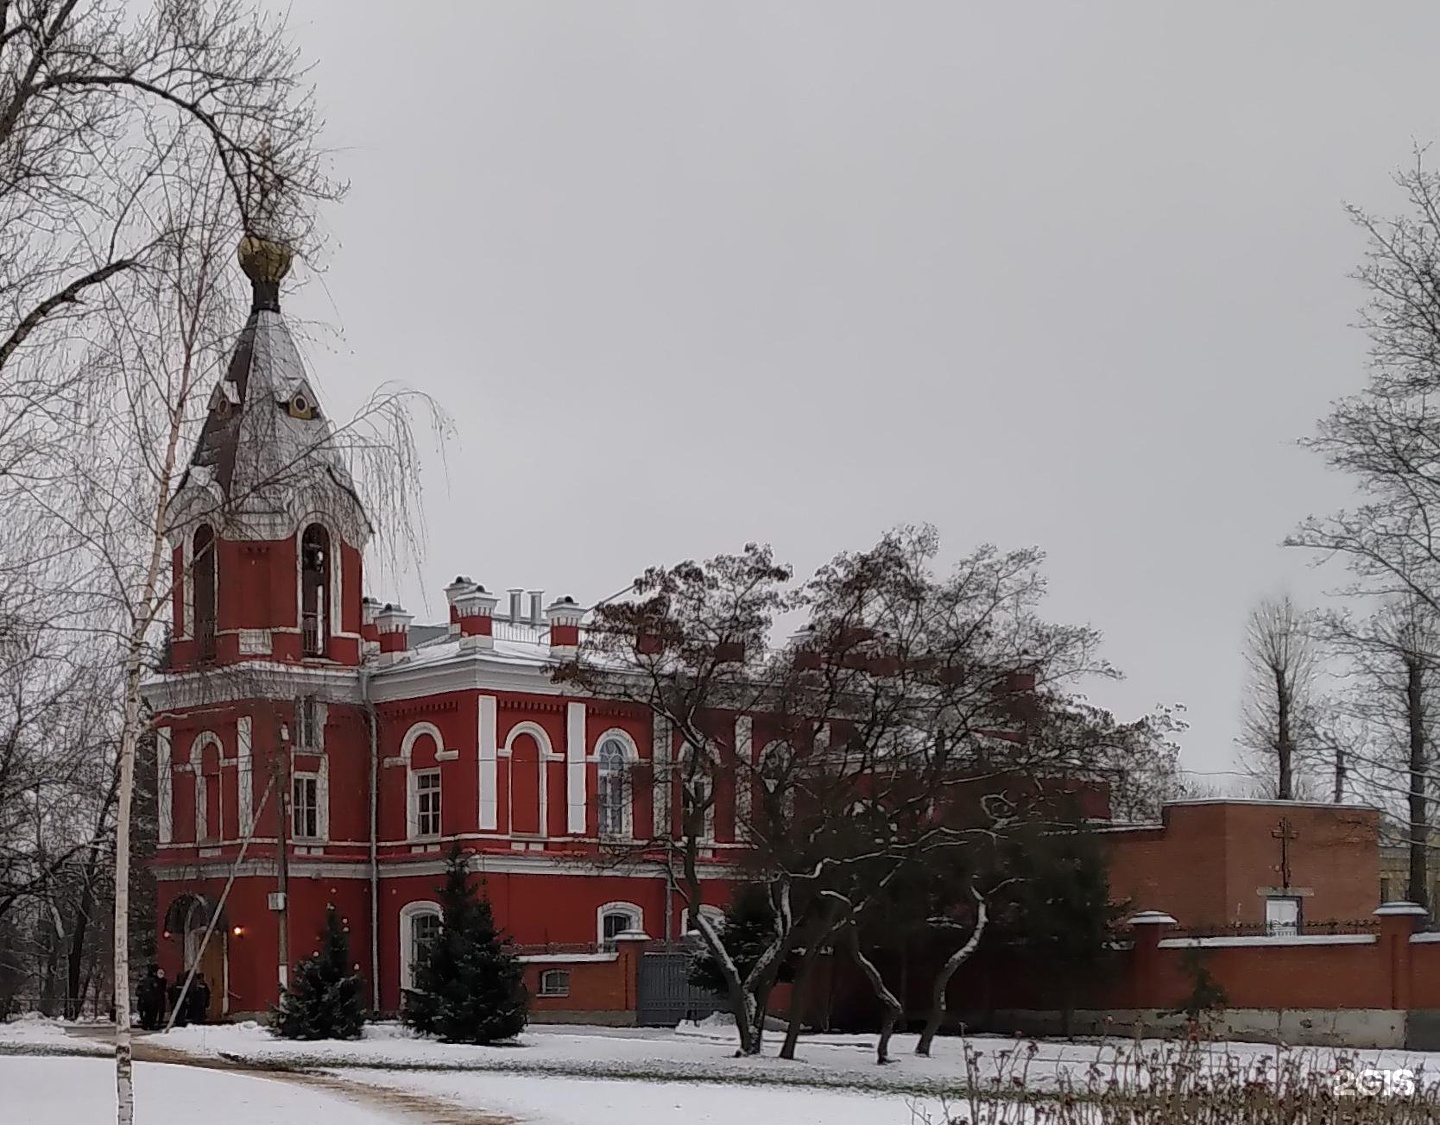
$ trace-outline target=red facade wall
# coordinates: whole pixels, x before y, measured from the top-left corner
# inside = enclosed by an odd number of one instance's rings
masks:
[[[1104,831],[1109,850],[1111,897],[1135,910],[1158,910],[1171,914],[1185,926],[1240,924],[1257,925],[1265,922],[1265,891],[1282,891],[1282,859],[1288,859],[1290,890],[1302,897],[1305,922],[1365,920],[1378,905],[1379,884],[1378,811],[1359,807],[1231,801],[1208,801],[1166,805],[1162,826]],[[1281,842],[1275,835],[1283,818],[1291,835],[1282,857]]]

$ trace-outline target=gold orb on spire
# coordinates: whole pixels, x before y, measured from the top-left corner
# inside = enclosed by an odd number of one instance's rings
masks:
[[[293,260],[293,251],[287,244],[248,233],[241,241],[238,248],[239,261],[246,276],[254,283],[277,286],[287,274]]]

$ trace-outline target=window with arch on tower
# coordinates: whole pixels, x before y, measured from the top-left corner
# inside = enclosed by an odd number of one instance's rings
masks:
[[[311,657],[327,656],[328,640],[331,630],[331,609],[329,603],[331,568],[331,552],[329,532],[320,524],[312,524],[304,529],[301,544],[301,622],[303,655]]]
[[[216,655],[217,575],[215,541],[213,530],[208,525],[202,525],[195,531],[192,544],[193,630],[198,658],[203,661],[215,660]]]
[[[627,778],[629,756],[623,743],[618,738],[610,737],[602,742],[597,753],[597,794],[598,834],[603,839],[624,838],[630,836],[631,824]]]

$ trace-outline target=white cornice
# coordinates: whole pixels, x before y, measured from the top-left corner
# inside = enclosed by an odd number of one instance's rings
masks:
[[[371,678],[370,695],[374,702],[387,702],[461,691],[501,691],[575,697],[580,694],[571,686],[555,684],[544,666],[518,666],[512,663],[486,659],[486,653],[482,650],[461,653],[441,661],[409,664],[399,663],[374,670]]]
[[[313,694],[331,702],[361,704],[360,668],[307,665],[289,665],[257,660],[181,673],[171,673],[142,684],[142,694],[153,711],[189,709],[251,699],[289,700],[300,694]]]

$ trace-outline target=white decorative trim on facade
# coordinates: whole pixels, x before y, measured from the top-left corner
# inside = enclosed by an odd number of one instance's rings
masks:
[[[270,655],[272,651],[272,633],[266,629],[239,629],[238,634],[238,647],[241,655]]]
[[[157,752],[156,756],[157,778],[157,840],[159,844],[169,844],[173,835],[173,782],[171,765],[172,727],[162,726],[157,729]]]
[[[604,933],[604,919],[608,914],[624,914],[630,919],[624,930],[643,931],[644,912],[642,907],[632,902],[615,901],[602,904],[596,910],[596,943],[603,945],[606,940]]]
[[[538,749],[537,761],[538,777],[538,827],[540,836],[548,836],[548,774],[547,761],[555,757],[549,735],[543,727],[533,721],[523,721],[512,727],[508,734],[501,754],[511,759],[508,773],[510,782],[507,803],[509,810],[509,827],[511,834],[515,833],[514,782],[515,765],[513,755],[513,745],[518,736],[529,735],[535,739]]]
[[[582,836],[586,830],[587,801],[586,770],[586,705],[582,702],[571,702],[567,704],[566,723],[566,763],[567,832]]]
[[[192,742],[189,757],[189,764],[194,777],[195,831],[195,840],[197,844],[209,838],[208,811],[208,784],[203,767],[203,755],[205,748],[213,744],[216,748],[218,761],[223,765],[223,743],[213,731],[201,731]],[[217,803],[218,824],[215,835],[218,840],[223,830],[223,783]]]
[[[672,734],[669,721],[656,715],[653,722],[652,744],[653,800],[653,830],[655,837],[666,840],[670,837],[673,817],[671,808],[673,785],[671,771]]]
[[[478,750],[479,828],[483,831],[493,831],[498,828],[497,725],[497,701],[494,695],[483,695],[479,697],[478,736]]]
[[[253,824],[253,768],[252,745],[252,718],[247,715],[237,718],[237,785],[238,833],[242,838],[248,834]]]
[[[607,795],[605,764],[602,760],[602,753],[608,744],[616,744],[623,756],[624,783],[621,801],[621,829],[618,838],[626,840],[634,839],[634,770],[639,761],[638,748],[629,733],[618,727],[606,729],[595,741],[595,751],[592,757],[596,764],[596,777],[597,835],[601,834],[604,818],[601,806]]]
[[[402,990],[411,990],[414,986],[412,968],[415,957],[413,938],[412,923],[415,918],[425,916],[443,917],[443,911],[438,903],[431,901],[414,901],[400,908],[399,916],[400,982]]]
[[[429,735],[435,742],[437,761],[448,760],[440,756],[445,750],[443,736],[436,725],[427,721],[419,721],[409,727],[402,739],[398,754],[384,760],[384,766],[410,766],[415,743],[423,736]],[[452,757],[458,757],[457,751]]]

